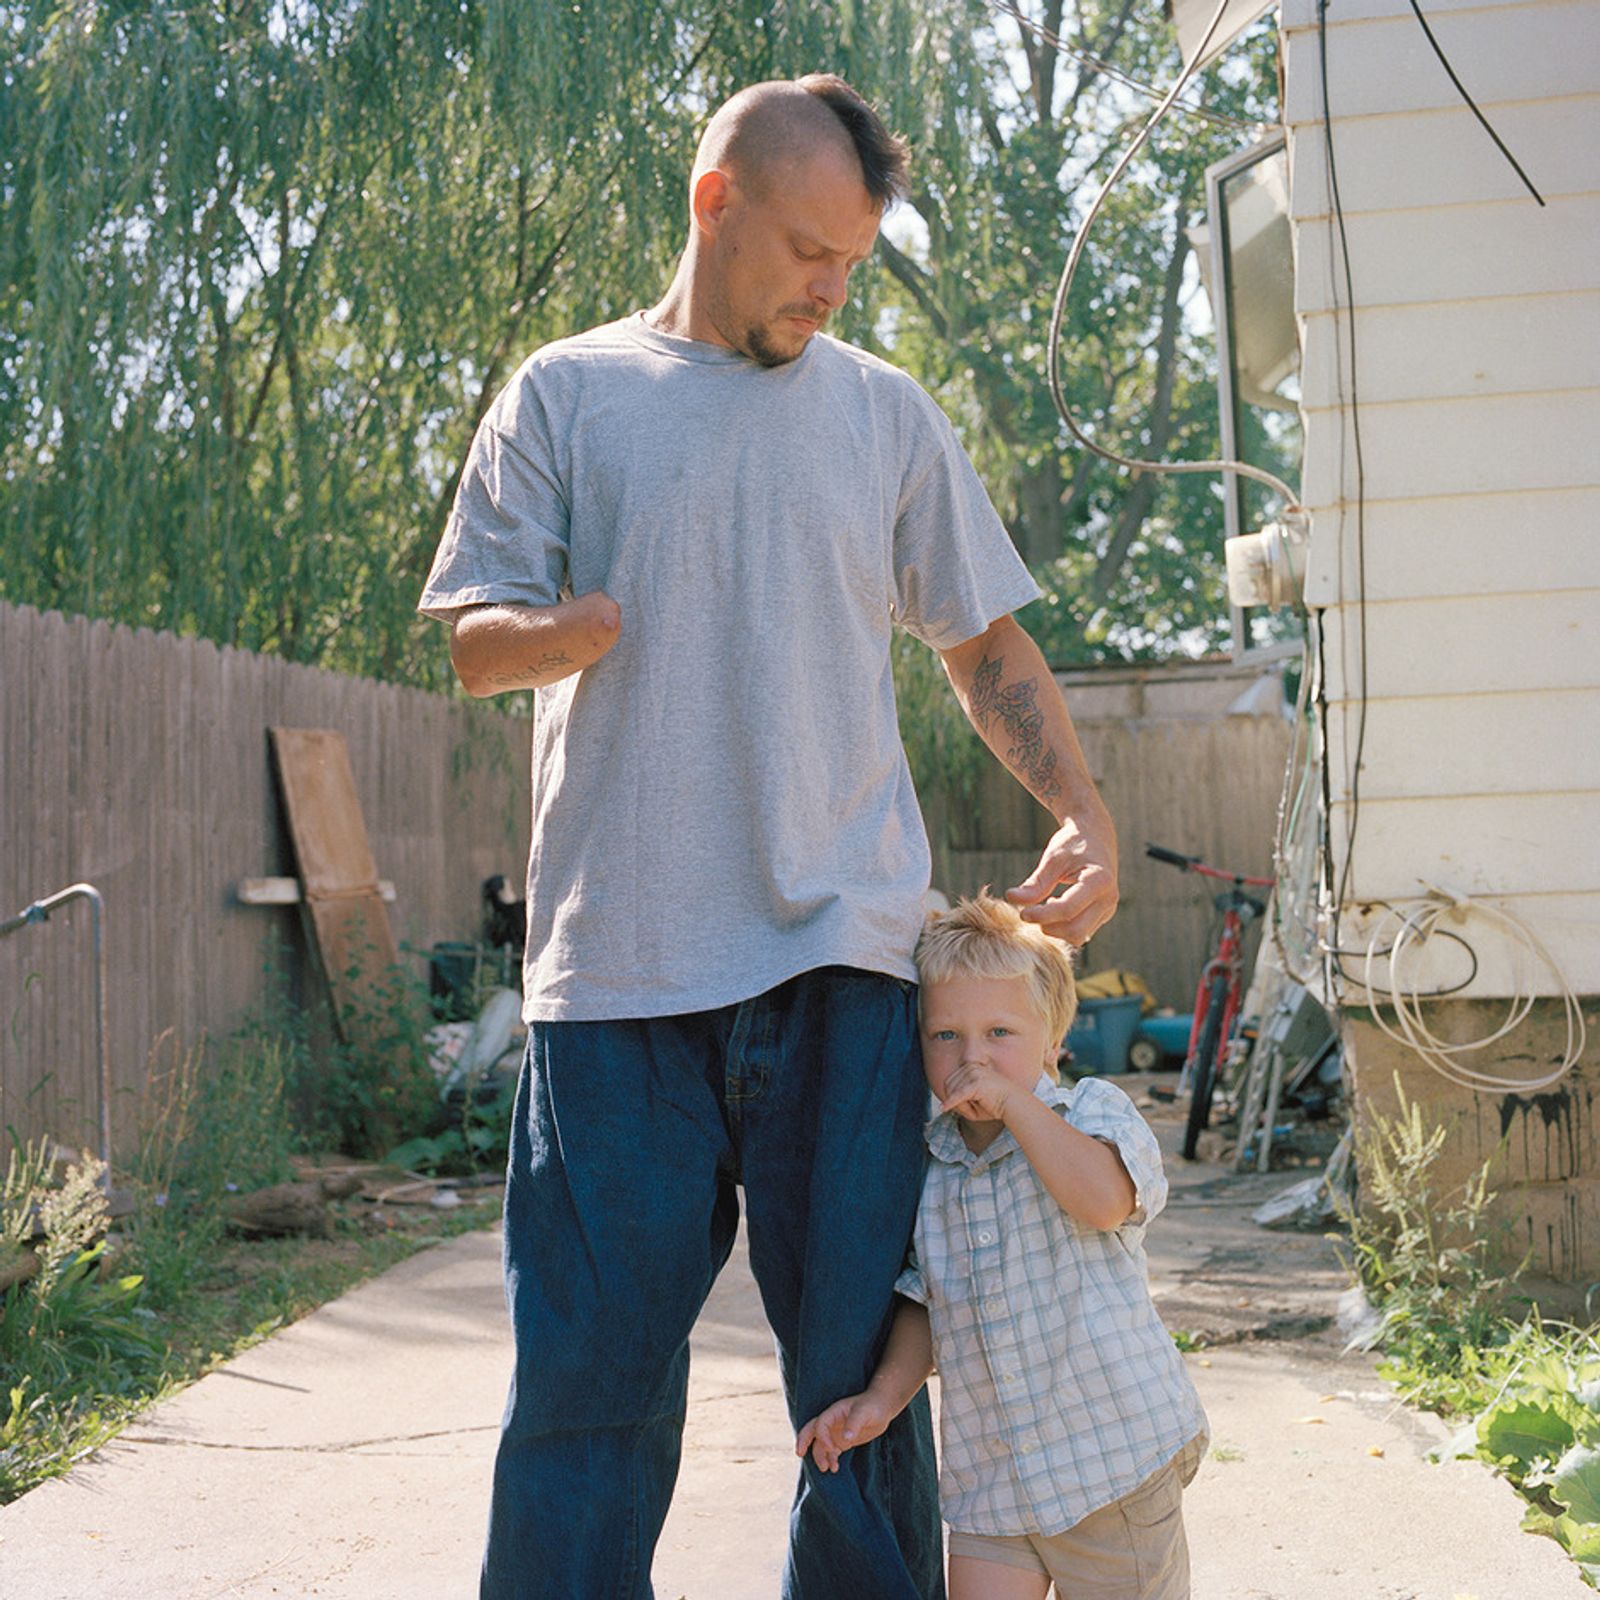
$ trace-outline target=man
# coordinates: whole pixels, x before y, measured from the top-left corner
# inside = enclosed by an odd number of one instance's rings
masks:
[[[482,1593],[486,1597],[648,1597],[650,1560],[677,1474],[691,1327],[733,1242],[743,1186],[751,1262],[775,1336],[794,1423],[864,1385],[880,1352],[917,1199],[924,1111],[911,958],[928,876],[928,851],[895,722],[889,644],[895,622],[937,648],[966,710],[995,751],[1062,823],[1035,872],[1011,894],[1051,934],[1081,944],[1115,909],[1115,840],[1049,670],[1009,614],[1037,593],[942,413],[909,378],[820,333],[905,181],[907,149],[841,79],[819,76],[742,90],[708,124],[691,174],[689,239],[668,294],[651,310],[542,348],[497,397],[476,437],[421,608],[452,623],[452,662],[471,693],[537,688],[525,1002],[531,1033],[514,1119],[504,1227],[516,1365],[497,1461]],[[783,1591],[794,1600],[924,1600],[943,1591],[926,1395],[838,1475],[802,1469]]]

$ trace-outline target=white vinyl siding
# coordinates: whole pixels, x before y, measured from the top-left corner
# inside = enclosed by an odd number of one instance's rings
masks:
[[[1600,60],[1600,12],[1579,0],[1549,0],[1506,7],[1427,0],[1423,8],[1460,74],[1464,63],[1495,57],[1494,93],[1499,104],[1548,100],[1593,93],[1595,60]],[[1341,123],[1369,115],[1391,120],[1397,113],[1436,110],[1468,114],[1407,5],[1385,0],[1336,0],[1329,13],[1330,37],[1338,28],[1340,43],[1329,56],[1329,94]],[[1310,72],[1300,71],[1286,83],[1286,116],[1292,124],[1309,124],[1320,120],[1321,88],[1312,55]],[[1285,27],[1314,26],[1315,9],[1292,3],[1285,7]],[[1507,13],[1513,14],[1517,47],[1506,49]],[[1482,104],[1471,75],[1464,80]],[[1506,139],[1526,167],[1517,144]]]
[[[1482,897],[1529,920],[1579,993],[1600,993],[1600,0],[1487,5],[1434,0],[1426,7],[1437,39],[1473,96],[1549,203],[1538,206],[1451,85],[1405,0],[1352,0],[1327,15],[1332,130],[1355,290],[1356,369],[1365,473],[1366,715],[1346,944],[1356,942],[1359,902],[1413,898],[1426,882]],[[1315,0],[1285,0],[1282,17],[1306,441],[1304,501],[1313,518],[1307,599],[1325,611],[1333,840],[1338,854],[1347,835],[1362,687],[1354,442],[1349,425],[1348,311],[1328,191]],[[1507,994],[1514,984],[1513,958],[1486,939],[1470,995]]]

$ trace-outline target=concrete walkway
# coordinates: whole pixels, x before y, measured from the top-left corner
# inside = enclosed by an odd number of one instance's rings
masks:
[[[148,1414],[94,1460],[0,1512],[0,1596],[7,1600],[221,1600],[316,1596],[336,1600],[466,1600],[474,1590],[490,1467],[509,1360],[495,1235],[476,1233],[430,1249],[315,1313]],[[1285,1178],[1234,1180],[1215,1168],[1174,1166],[1174,1204],[1152,1234],[1152,1283],[1171,1326],[1205,1331],[1220,1343],[1188,1358],[1212,1421],[1214,1449],[1187,1498],[1197,1600],[1543,1600],[1589,1593],[1554,1544],[1519,1533],[1520,1501],[1475,1463],[1426,1464],[1424,1454],[1446,1429],[1397,1407],[1364,1358],[1340,1358],[1335,1341],[1315,1329],[1344,1280],[1322,1239],[1264,1233],[1248,1222],[1250,1206]],[[679,1492],[654,1567],[659,1600],[770,1600],[776,1593],[795,1462],[768,1336],[740,1246],[696,1329],[690,1420]]]

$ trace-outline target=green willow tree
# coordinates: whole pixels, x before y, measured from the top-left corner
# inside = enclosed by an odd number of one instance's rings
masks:
[[[1125,80],[1166,87],[1181,68],[1172,30],[1130,0],[1083,4],[1064,22],[1064,0],[1004,1],[973,34],[963,80],[943,113],[955,133],[931,131],[910,204],[922,224],[915,248],[879,247],[904,312],[894,350],[965,424],[968,442],[1015,539],[1047,589],[1047,598],[1028,620],[1057,662],[1166,652],[1227,641],[1220,485],[1211,478],[1128,474],[1075,445],[1058,420],[1045,383],[1045,344],[1059,272],[1073,237],[1105,175],[1155,107]],[[1257,125],[1275,117],[1275,34],[1269,21],[1190,88],[1103,209],[1086,246],[1063,327],[1063,382],[1070,405],[1093,436],[1125,453],[1151,458],[1204,459],[1220,453],[1214,348],[1190,312],[1198,286],[1187,229],[1205,218],[1204,167],[1254,140]],[[1064,30],[1075,53],[1056,48]]]
[[[913,370],[951,409],[1024,550],[1050,581],[1045,631],[1057,656],[1169,648],[1179,633],[1216,628],[1220,521],[1214,489],[1133,482],[1068,448],[1043,386],[1042,341],[1053,283],[1088,182],[1145,104],[1097,71],[1083,71],[979,0],[675,0],[674,5],[408,0],[104,0],[0,3],[0,523],[6,530],[0,597],[182,632],[348,671],[439,687],[448,676],[438,638],[412,612],[473,428],[496,390],[536,345],[653,299],[682,243],[684,180],[705,111],[743,82],[823,68],[844,72],[918,147],[917,230],[862,277],[840,329]],[[1210,454],[1216,429],[1207,351],[1172,305],[1183,285],[1181,220],[1199,213],[1198,170],[1240,137],[1191,120],[1174,124],[1097,229],[1070,321],[1072,393],[1097,431],[1146,448]],[[1134,75],[1162,80],[1177,61],[1167,26],[1140,8],[1087,2],[1069,24],[1051,0],[1037,14]],[[1242,72],[1208,74],[1203,97],[1250,115],[1266,40]]]

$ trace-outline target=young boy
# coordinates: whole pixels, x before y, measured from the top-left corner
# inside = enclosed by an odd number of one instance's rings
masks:
[[[1103,1079],[1060,1087],[1054,1061],[1076,1006],[1068,952],[1002,901],[980,897],[930,917],[918,946],[923,1064],[939,1109],[925,1133],[932,1157],[915,1226],[913,1262],[896,1285],[901,1296],[885,1352],[865,1392],[840,1400],[801,1428],[796,1447],[823,1471],[837,1471],[841,1452],[877,1436],[920,1389],[936,1359],[941,1378],[941,1501],[949,1539],[949,1600],[1043,1600],[1054,1581],[1059,1595],[1181,1600],[1190,1592],[1180,1495],[1205,1449],[1207,1426],[1197,1395],[1149,1296],[1141,1235],[1167,1195],[1157,1140],[1125,1094]]]

